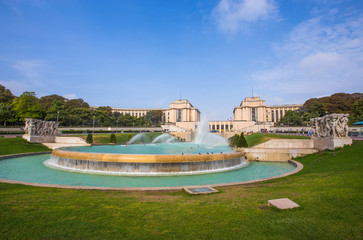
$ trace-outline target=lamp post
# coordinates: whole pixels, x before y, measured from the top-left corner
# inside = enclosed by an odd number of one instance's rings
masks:
[[[289,126],[289,119],[287,119],[288,127],[288,135],[290,133]]]
[[[93,135],[94,133],[94,128],[95,120],[95,116],[93,116]]]
[[[116,133],[117,133],[118,125],[118,117],[117,119],[116,129]]]
[[[57,121],[56,121],[58,125],[59,115],[59,110],[57,113]]]

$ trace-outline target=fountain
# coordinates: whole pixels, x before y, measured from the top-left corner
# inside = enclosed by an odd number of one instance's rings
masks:
[[[243,167],[246,163],[243,154],[239,152],[234,152],[227,144],[226,140],[219,136],[209,133],[207,118],[203,118],[199,125],[194,143],[172,143],[176,138],[166,134],[159,135],[151,144],[131,144],[139,141],[144,143],[144,136],[141,132],[128,141],[128,145],[79,147],[71,147],[54,150],[50,159],[46,162],[47,166],[68,170],[85,172],[90,173],[111,174],[128,175],[185,175],[227,171]]]
[[[164,134],[163,134],[155,138],[152,142],[153,144],[158,143],[166,143],[168,141],[170,141],[168,140],[173,138],[168,134],[166,133]]]
[[[228,145],[226,139],[218,135],[210,133],[209,130],[209,122],[207,118],[208,117],[202,116],[200,121],[196,132],[196,136],[194,140],[195,143],[208,145],[212,146],[219,145]]]
[[[137,134],[130,139],[127,143],[127,144],[131,144],[137,141],[143,142],[144,144],[145,138],[145,137],[143,133],[139,133]]]

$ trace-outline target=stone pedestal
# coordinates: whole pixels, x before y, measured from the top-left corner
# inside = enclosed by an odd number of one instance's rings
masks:
[[[56,136],[52,135],[32,135],[27,134],[23,135],[23,138],[30,142],[35,143],[55,143],[55,140]]]
[[[319,150],[330,149],[332,150],[338,147],[344,147],[344,145],[351,145],[353,141],[352,140],[350,137],[313,137],[314,148]]]

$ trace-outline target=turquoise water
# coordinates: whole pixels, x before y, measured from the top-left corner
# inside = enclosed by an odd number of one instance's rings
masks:
[[[49,155],[38,155],[32,156],[0,160],[0,179],[4,179],[37,183],[82,186],[113,187],[164,187],[181,186],[202,185],[237,182],[252,180],[280,175],[288,172],[296,168],[292,164],[284,163],[251,162],[247,167],[227,172],[214,173],[198,175],[180,176],[151,176],[147,177],[127,176],[96,175],[90,174],[69,172],[46,167],[43,162],[51,157]]]
[[[148,154],[171,155],[192,154],[196,154],[218,153],[222,152],[227,153],[233,152],[232,148],[223,145],[217,146],[206,146],[201,144],[191,143],[173,143],[171,144],[142,144],[120,145],[104,145],[94,146],[84,147],[86,146],[78,147],[70,147],[62,148],[71,151],[84,152],[105,153],[128,154]]]

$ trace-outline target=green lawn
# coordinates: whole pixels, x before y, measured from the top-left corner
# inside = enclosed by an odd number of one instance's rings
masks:
[[[249,147],[252,147],[259,144],[275,138],[286,139],[310,139],[309,137],[305,136],[287,135],[272,134],[260,133],[255,133],[245,137],[247,141]]]
[[[93,140],[95,144],[105,144],[110,143],[110,138],[111,134],[94,134],[93,136]],[[130,140],[131,138],[137,134],[138,133],[118,133],[120,134],[115,134],[117,143],[119,144],[123,144]],[[145,142],[150,142],[158,136],[162,134],[161,132],[146,132],[148,133],[144,133],[145,137]],[[84,139],[88,138],[87,137],[87,135],[71,135],[81,137]]]
[[[15,138],[2,138],[1,136],[0,141],[0,155],[4,155],[20,153],[36,152],[40,152],[53,151],[41,144],[35,143],[30,143],[24,139],[19,137]]]
[[[363,238],[363,142],[355,142],[352,146],[319,153],[296,159],[304,165],[304,169],[297,174],[283,178],[249,185],[218,188],[219,193],[208,195],[188,195],[182,191],[174,192],[137,192],[77,190],[35,187],[0,183],[0,239],[209,239],[359,239]],[[289,197],[302,207],[290,210],[281,210],[265,207],[268,199]]]

